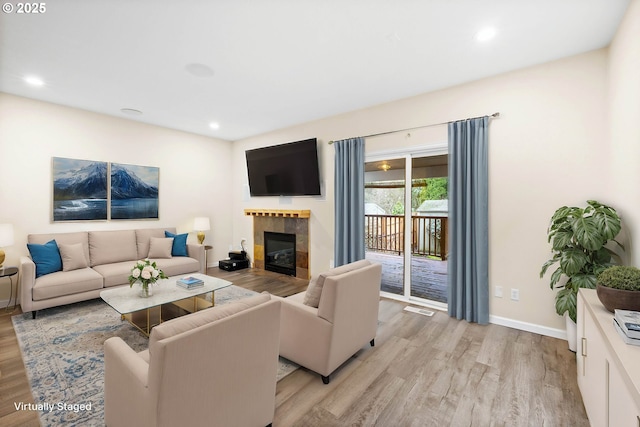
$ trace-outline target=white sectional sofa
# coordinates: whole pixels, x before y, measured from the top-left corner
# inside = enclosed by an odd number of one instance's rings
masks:
[[[36,276],[36,265],[30,257],[21,257],[19,278],[20,288],[20,302],[23,312],[31,311],[35,320],[37,310],[98,298],[103,289],[116,286],[129,285],[128,278],[135,261],[149,257],[151,244],[159,246],[161,241],[155,239],[165,239],[165,231],[175,234],[175,228],[144,229],[105,231],[94,231],[63,233],[33,234],[28,235],[28,244],[43,245],[54,240],[61,251],[62,270]],[[198,272],[205,273],[205,253],[204,246],[195,244],[186,244],[186,257],[163,253],[161,258],[152,258],[168,276],[173,276]]]

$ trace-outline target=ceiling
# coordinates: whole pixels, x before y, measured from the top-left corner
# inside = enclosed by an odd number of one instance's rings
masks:
[[[611,41],[630,0],[280,0],[260,1],[238,0],[57,0],[45,3],[47,9],[41,14],[0,13],[0,91],[12,94],[232,141],[330,116],[416,95],[607,46]],[[494,39],[481,43],[475,39],[477,32],[490,25],[498,31]],[[23,82],[26,76],[38,76],[45,84],[36,88]],[[133,115],[121,109],[139,110],[142,114]],[[219,129],[210,128],[211,121],[219,124]]]

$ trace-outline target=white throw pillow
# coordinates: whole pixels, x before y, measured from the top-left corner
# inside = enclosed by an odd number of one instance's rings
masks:
[[[163,238],[151,237],[148,257],[153,259],[164,258],[172,258],[172,252],[173,238]]]
[[[83,246],[80,242],[76,244],[58,244],[58,247],[62,261],[63,267],[63,271],[69,271],[88,267],[88,264]]]
[[[316,308],[318,308],[319,302],[321,296],[322,288],[323,283],[318,285],[319,276],[314,276],[309,282],[308,287],[306,291],[305,296],[303,303],[306,305]],[[324,279],[321,281],[324,282]]]

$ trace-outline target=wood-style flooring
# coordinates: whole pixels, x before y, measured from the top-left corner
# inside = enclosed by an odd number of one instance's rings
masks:
[[[332,375],[330,384],[324,386],[319,375],[301,368],[277,383],[274,426],[395,426],[589,426],[577,386],[575,355],[568,350],[565,341],[495,325],[482,326],[453,319],[441,311],[430,317],[403,311],[405,304],[383,299],[380,304],[379,327],[375,347],[366,346]],[[33,402],[9,313],[1,311],[0,319],[0,426],[38,426],[36,413],[15,411],[14,402]],[[230,273],[211,267],[208,274],[229,280],[240,286],[260,292],[268,291],[281,297],[306,289],[306,281],[269,272],[249,269]]]

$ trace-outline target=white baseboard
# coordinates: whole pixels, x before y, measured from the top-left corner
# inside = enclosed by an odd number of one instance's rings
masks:
[[[562,330],[529,323],[506,318],[497,316],[490,316],[490,323],[508,327],[555,338],[566,340],[567,338],[566,330],[562,329]]]
[[[4,309],[6,308],[8,303],[9,303],[9,300],[0,300],[0,310]],[[19,305],[19,301],[16,303],[12,297],[11,301],[11,305],[8,307],[11,308],[15,304]]]
[[[489,319],[489,323],[495,324],[542,335],[565,340],[568,338],[565,330],[550,328],[535,324],[524,322],[502,317],[490,315]],[[415,305],[447,312],[446,304],[430,302],[422,300],[418,301],[406,298],[406,297],[386,292],[380,292],[381,297],[403,302],[408,304]]]

